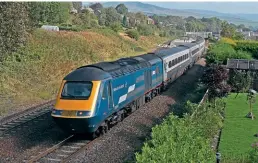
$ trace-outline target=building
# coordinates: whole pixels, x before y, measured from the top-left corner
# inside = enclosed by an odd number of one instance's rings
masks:
[[[154,25],[155,24],[154,20],[148,17],[147,22],[147,24],[153,24]]]

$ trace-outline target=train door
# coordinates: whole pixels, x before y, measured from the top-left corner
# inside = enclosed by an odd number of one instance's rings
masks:
[[[151,86],[154,87],[155,87],[157,82],[157,74],[158,64],[157,66],[156,64],[152,66],[152,71],[151,78],[152,84],[155,84]]]
[[[151,87],[152,83],[151,76],[151,70],[149,69],[147,70],[145,70],[144,73],[145,89],[145,92],[149,91]]]
[[[112,88],[111,82],[110,80],[105,82],[102,94],[101,109],[101,113],[102,111],[105,115],[107,112],[111,112],[109,111],[113,110],[114,106],[113,99]]]
[[[108,109],[111,110],[114,108],[113,98],[112,87],[111,81],[110,79],[107,83],[107,87],[108,99]]]

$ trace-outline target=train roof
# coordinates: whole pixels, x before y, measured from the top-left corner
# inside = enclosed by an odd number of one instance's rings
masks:
[[[178,46],[178,47],[163,49],[161,49],[155,52],[155,56],[156,55],[160,57],[165,57],[169,55],[172,55],[185,50],[189,49],[188,47],[184,46]]]
[[[191,48],[197,45],[196,43],[174,43],[178,46],[177,47],[179,46],[180,47],[186,47]]]
[[[147,61],[142,58],[136,57],[132,58],[124,58],[111,62],[102,62],[90,65],[88,65],[80,67],[69,74],[64,78],[64,80],[77,81],[86,81],[103,80],[112,77],[116,77],[121,76],[128,73],[133,72],[142,68],[150,66],[150,65]]]
[[[68,74],[64,79],[64,80],[69,81],[93,81],[106,79],[111,77],[111,75],[100,69],[93,67],[81,67],[77,69]]]
[[[138,57],[142,58],[152,64],[154,64],[158,62],[161,62],[160,56],[159,58],[156,54],[155,56],[155,53],[146,53],[148,54],[143,54],[136,57]]]

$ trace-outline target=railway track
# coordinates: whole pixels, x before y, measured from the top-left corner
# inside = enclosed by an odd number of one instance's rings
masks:
[[[96,139],[92,141],[88,140],[78,139],[79,138],[73,135],[70,135],[70,136],[63,140],[57,144],[48,149],[43,152],[41,152],[37,155],[35,156],[31,156],[31,158],[27,160],[23,160],[23,162],[28,163],[46,163],[44,162],[50,163],[54,163],[59,162],[63,163],[67,162],[73,157],[77,154],[86,149],[92,143],[96,140]]]
[[[7,117],[3,119],[0,125],[0,139],[2,139],[7,136],[9,136],[13,134],[15,134],[15,129],[20,129],[28,127],[26,124],[30,122],[34,123],[38,123],[40,121],[44,120],[45,118],[51,110],[51,106],[52,106],[54,101],[52,100],[47,102],[30,108],[18,114],[12,115]]]

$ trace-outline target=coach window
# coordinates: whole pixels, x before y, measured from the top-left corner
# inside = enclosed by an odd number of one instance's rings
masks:
[[[170,60],[169,62],[169,68],[173,67],[172,66],[172,62]]]
[[[172,60],[172,66],[176,65],[175,64],[175,60]]]

